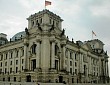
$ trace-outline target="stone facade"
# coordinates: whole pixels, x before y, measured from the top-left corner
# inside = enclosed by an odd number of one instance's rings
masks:
[[[82,83],[106,83],[109,81],[108,64],[108,60],[109,56],[106,54],[108,53],[103,50],[104,46],[103,42],[97,39],[87,41],[83,42],[79,41],[74,42],[72,38],[72,42],[66,37],[64,28],[63,30],[62,27],[62,22],[63,20],[57,15],[53,13],[48,10],[44,10],[29,16],[31,17],[27,18],[28,22],[28,28],[25,28],[25,31],[21,32],[20,32],[15,35],[8,41],[6,38],[6,34],[1,33],[0,36],[0,81],[17,81],[38,82],[55,82]]]

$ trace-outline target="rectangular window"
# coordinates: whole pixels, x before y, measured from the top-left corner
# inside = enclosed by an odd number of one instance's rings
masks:
[[[10,58],[14,57],[13,56],[13,52],[11,52],[11,54]]]
[[[5,56],[5,59],[7,59],[7,53]]]
[[[75,69],[75,74],[77,74],[77,69]]]
[[[18,65],[18,60],[16,60],[16,65]]]
[[[16,51],[16,57],[18,57],[18,55],[19,51]]]
[[[72,53],[70,51],[70,59],[72,59]]]
[[[5,68],[5,75],[7,72],[7,68]]]
[[[23,65],[22,67],[22,72],[23,70]]]
[[[10,68],[10,73],[12,73],[12,68]]]
[[[75,61],[76,60],[77,60],[76,56],[77,57],[75,52]]]
[[[18,71],[18,67],[16,67],[16,74]]]
[[[77,63],[75,61],[75,67],[77,67]]]
[[[10,61],[10,65],[12,65],[12,61]]]
[[[70,72],[72,75],[72,68],[70,68]]]
[[[55,69],[58,70],[58,60],[55,60]]]

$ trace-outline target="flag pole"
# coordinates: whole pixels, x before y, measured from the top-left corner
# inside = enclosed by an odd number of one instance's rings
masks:
[[[45,10],[46,8],[46,0],[45,1]]]
[[[92,32],[92,41],[93,39],[93,30]]]

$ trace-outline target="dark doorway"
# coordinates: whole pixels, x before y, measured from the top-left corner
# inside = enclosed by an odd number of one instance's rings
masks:
[[[8,77],[8,81],[10,81],[10,77]]]
[[[16,77],[14,77],[14,81],[16,81]]]
[[[35,68],[36,70],[36,59],[32,60],[32,64],[31,62],[32,66],[32,70],[34,71]]]
[[[59,83],[63,83],[63,76],[59,76]]]
[[[28,75],[25,77],[27,78],[27,82],[31,82],[31,77],[32,76]]]

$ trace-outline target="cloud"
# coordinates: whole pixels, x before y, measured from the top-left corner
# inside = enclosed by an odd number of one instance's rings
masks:
[[[31,9],[32,6],[31,5],[29,2],[29,0],[19,0],[20,4],[25,7],[29,9]]]
[[[6,14],[5,19],[3,18],[1,23],[0,24],[0,32],[5,33],[8,35],[8,39],[12,37],[12,36],[18,32],[23,31],[25,29],[24,24],[26,27],[26,22],[23,22],[25,21],[21,18],[17,16],[7,15]]]
[[[100,5],[95,5],[94,7],[94,5],[90,7],[90,8],[92,15],[100,17],[109,17],[110,18],[109,14],[110,16],[110,1],[106,0],[104,0],[102,4]]]

